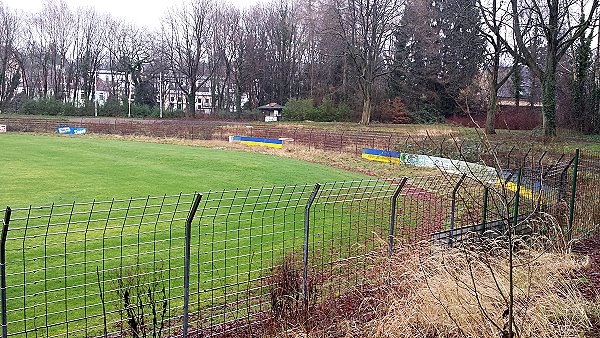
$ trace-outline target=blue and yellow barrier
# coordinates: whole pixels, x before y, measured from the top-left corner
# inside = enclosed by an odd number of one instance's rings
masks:
[[[395,151],[383,150],[367,148],[362,148],[362,158],[374,161],[389,163],[395,163],[400,164],[400,153]]]
[[[251,146],[262,146],[281,149],[283,146],[283,141],[274,139],[259,138],[240,136],[230,136],[230,142],[236,141],[237,142]]]
[[[540,195],[538,190],[536,195],[533,190],[527,188],[522,185],[519,188],[519,190],[521,197],[531,200],[533,200],[538,196]],[[509,181],[508,180],[505,184],[506,189],[515,193],[517,192],[517,184],[513,182]],[[503,181],[499,179],[497,179],[496,185],[497,187],[501,187],[503,183]]]

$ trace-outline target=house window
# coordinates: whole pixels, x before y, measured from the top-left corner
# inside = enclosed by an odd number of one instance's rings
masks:
[[[171,102],[174,102],[175,101],[175,97],[173,96],[171,96],[170,99]]]
[[[100,94],[99,92],[99,99],[100,101],[104,101],[105,99],[105,93],[101,92]]]

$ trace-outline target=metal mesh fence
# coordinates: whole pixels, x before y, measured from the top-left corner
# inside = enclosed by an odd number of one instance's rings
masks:
[[[596,233],[600,230],[600,191],[600,153],[589,151],[583,151],[580,155],[574,171],[567,171],[567,180],[571,185],[568,195],[571,199],[572,203],[567,209],[566,205],[563,210],[566,215],[567,210],[570,212],[569,217],[573,238],[584,238]]]
[[[313,304],[326,297],[343,293],[362,284],[373,262],[392,250],[394,244],[427,239],[434,233],[451,228],[451,214],[464,212],[465,207],[453,205],[453,191],[463,184],[460,176],[434,176],[408,179],[374,180],[213,192],[85,203],[78,203],[6,210],[4,254],[6,304],[6,335],[13,337],[45,336],[50,337],[128,336],[138,334],[172,336],[184,333],[193,336],[215,336],[268,320],[279,311],[285,311],[281,300],[290,297],[301,304]],[[278,286],[282,278],[293,281],[292,289],[281,293]],[[278,275],[282,266],[289,266],[284,275]]]
[[[513,173],[505,173],[504,182],[483,182],[465,175],[450,175],[394,180],[365,181],[213,192],[206,193],[58,205],[14,209],[4,215],[10,224],[3,247],[5,255],[6,331],[8,336],[124,336],[135,331],[169,336],[181,333],[185,326],[189,333],[207,336],[225,333],[245,325],[268,319],[278,305],[273,296],[277,283],[275,271],[286,262],[292,265],[292,278],[297,281],[294,297],[314,301],[362,284],[372,257],[380,257],[396,243],[409,242],[430,238],[432,234],[507,217],[514,202],[515,179]],[[521,175],[520,185],[522,202],[518,213],[534,212],[543,206],[554,207],[569,200],[568,161],[531,176]],[[193,207],[195,198],[198,202],[197,209]],[[501,202],[497,196],[506,196]]]
[[[326,297],[341,294],[364,283],[368,270],[396,245],[430,238],[433,234],[482,224],[483,228],[495,221],[509,222],[518,196],[517,214],[522,215],[540,211],[554,215],[573,237],[581,237],[598,230],[599,169],[600,155],[587,151],[576,157],[513,152],[515,157],[503,158],[505,169],[492,178],[470,172],[404,179],[373,180],[224,191],[23,208],[2,210],[0,214],[5,221],[0,250],[2,258],[4,334],[11,337],[168,336],[216,336],[270,320],[296,304],[313,304]],[[373,138],[355,139],[356,150],[370,140],[378,147]],[[442,154],[450,148],[430,146],[431,153]]]
[[[5,210],[6,221],[3,246],[5,275],[6,335],[16,337],[43,336],[52,337],[156,335],[171,336],[185,332],[189,335],[213,336],[268,318],[274,309],[275,270],[287,261],[294,265],[299,288],[292,296],[313,303],[326,295],[342,293],[346,289],[362,284],[369,256],[380,256],[387,251],[387,239],[390,229],[391,201],[401,187],[397,179],[350,182],[213,192],[194,194],[10,209]]]
[[[124,335],[129,310],[134,312],[154,308],[159,318],[174,318],[173,324],[164,328],[165,332],[173,332],[179,326],[177,318],[181,315],[181,300],[183,280],[184,226],[192,195],[146,198],[13,209],[6,240],[7,330],[9,336],[75,336]]]

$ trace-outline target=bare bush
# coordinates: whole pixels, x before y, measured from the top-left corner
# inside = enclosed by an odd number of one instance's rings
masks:
[[[367,336],[386,337],[452,337],[459,336],[482,337],[507,337],[507,305],[510,286],[509,281],[508,250],[504,241],[490,240],[478,247],[443,248],[418,246],[405,248],[398,252],[391,261],[389,273],[384,276],[393,282],[382,296],[381,303],[388,304],[381,316],[365,326],[364,332]],[[576,336],[591,326],[588,314],[590,306],[577,289],[575,283],[566,276],[585,265],[587,261],[569,253],[544,251],[549,242],[540,238],[528,237],[517,239],[520,249],[514,253],[513,279],[514,298],[515,334],[520,337],[558,337]]]
[[[144,338],[148,337],[157,338],[161,337],[165,326],[166,314],[168,306],[168,300],[165,287],[162,276],[162,269],[158,268],[152,272],[145,272],[138,267],[140,266],[133,266],[124,271],[117,271],[116,286],[116,294],[119,298],[119,311],[123,313],[123,318],[126,318],[126,324],[132,337],[140,338]]]

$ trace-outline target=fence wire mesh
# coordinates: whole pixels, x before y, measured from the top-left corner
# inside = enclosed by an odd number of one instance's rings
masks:
[[[479,177],[471,172],[407,179],[372,180],[223,191],[32,207],[3,210],[0,215],[8,221],[4,228],[5,281],[6,335],[12,337],[179,336],[185,331],[190,336],[216,336],[268,321],[280,315],[293,303],[313,304],[326,297],[341,294],[364,283],[368,270],[391,249],[392,245],[429,239],[436,233],[478,225],[485,227],[495,221],[507,222],[514,209],[517,191],[521,197],[517,213],[547,212],[554,215],[563,227],[568,225],[569,211],[574,212],[573,237],[582,237],[597,231],[600,224],[597,200],[600,196],[600,154],[584,151],[577,160],[570,155],[556,156],[508,149],[505,157],[486,159],[475,145],[461,144],[458,154],[477,154],[478,160],[503,167],[493,179]],[[313,131],[289,130],[288,136],[306,141],[307,146],[358,152],[365,146],[391,149],[396,143],[433,155],[457,154],[456,144],[436,144],[423,137],[418,143],[403,137],[392,138],[384,135],[317,133]],[[202,137],[207,139],[229,135],[216,127]],[[191,128],[183,137],[201,137]],[[292,284],[282,288],[280,278],[286,278]],[[154,131],[169,132],[169,128],[156,126]],[[270,130],[253,132],[268,137]],[[200,200],[197,210],[192,207],[196,198]]]
[[[398,180],[371,180],[325,184],[317,187],[307,185],[200,193],[200,202],[191,223],[189,241],[186,241],[186,226],[196,194],[190,194],[12,209],[6,239],[6,336],[86,337],[93,336],[175,336],[186,330],[189,335],[214,336],[269,317],[277,306],[272,298],[277,284],[273,272],[286,261],[293,263],[297,280],[306,287],[306,301],[314,303],[326,295],[338,294],[363,282],[368,256],[382,256],[387,250],[386,242],[390,225],[391,198],[399,188]],[[186,269],[186,246],[190,248],[189,265]],[[302,264],[305,245],[307,265]],[[291,297],[301,297],[299,288]],[[302,278],[302,270],[306,271],[308,279]],[[310,196],[316,196],[309,207]]]

